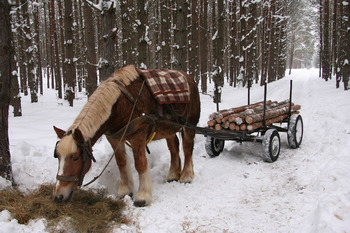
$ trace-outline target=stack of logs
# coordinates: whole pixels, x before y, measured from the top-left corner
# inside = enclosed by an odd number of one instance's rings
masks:
[[[209,116],[208,127],[217,130],[226,129],[238,131],[252,131],[258,129],[264,125],[263,121],[264,117],[264,101],[257,103],[240,107],[222,110],[218,112],[214,112]],[[289,99],[281,102],[274,101],[274,103],[270,100],[266,102],[266,112],[265,117],[266,121],[266,125],[270,125],[274,123],[281,122],[289,116]],[[301,107],[300,105],[295,105],[292,102],[292,107],[291,114],[297,114]]]

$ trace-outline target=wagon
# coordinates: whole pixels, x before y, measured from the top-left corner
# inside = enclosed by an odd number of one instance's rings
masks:
[[[211,157],[216,157],[222,152],[226,141],[230,140],[238,142],[258,142],[262,143],[262,150],[263,160],[270,163],[276,161],[279,156],[281,146],[280,133],[282,132],[287,133],[287,139],[290,148],[294,149],[299,147],[303,138],[303,121],[301,115],[297,114],[291,114],[292,94],[292,79],[290,85],[289,108],[289,112],[288,117],[281,122],[279,122],[280,125],[273,124],[267,125],[265,117],[266,111],[266,98],[267,86],[265,83],[264,98],[264,113],[263,126],[251,131],[233,131],[224,129],[220,130],[198,127],[196,127],[196,133],[205,135],[206,139],[205,147],[207,154]],[[248,93],[248,103],[250,102]]]

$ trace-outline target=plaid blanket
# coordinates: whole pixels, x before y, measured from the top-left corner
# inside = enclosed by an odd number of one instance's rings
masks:
[[[190,103],[190,92],[188,83],[186,78],[183,72],[181,71],[162,69],[149,70],[147,69],[137,69],[141,77],[145,79],[148,86],[151,91],[159,104],[184,103]]]

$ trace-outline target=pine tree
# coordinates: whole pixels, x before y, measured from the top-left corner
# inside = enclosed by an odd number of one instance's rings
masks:
[[[10,181],[14,184],[11,162],[8,133],[8,115],[10,99],[11,79],[12,75],[11,75],[14,56],[14,52],[11,43],[12,37],[11,33],[10,18],[10,7],[7,0],[0,0],[0,26],[1,30],[0,39],[0,102],[0,176]]]

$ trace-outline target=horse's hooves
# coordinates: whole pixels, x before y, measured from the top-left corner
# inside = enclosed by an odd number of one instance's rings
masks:
[[[167,182],[169,183],[174,182],[178,182],[178,179],[168,179]]]
[[[142,200],[138,201],[134,201],[134,206],[138,207],[142,207],[146,206],[146,201]]]
[[[181,183],[186,183],[184,184],[192,183],[193,179],[194,178],[182,178],[178,181]]]
[[[132,198],[133,198],[133,193],[128,193],[130,194],[121,195],[117,196],[120,198],[118,199],[122,199],[127,196],[128,196]]]

